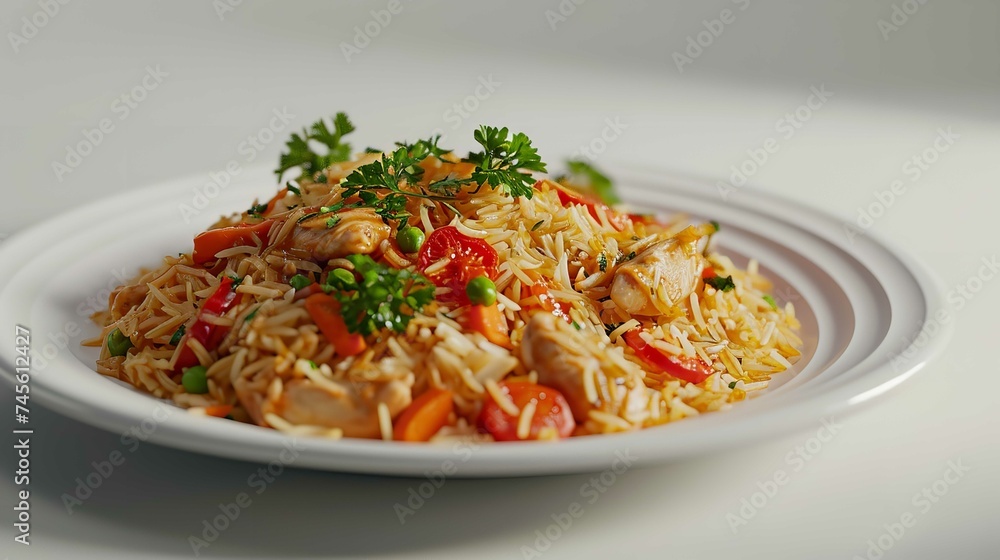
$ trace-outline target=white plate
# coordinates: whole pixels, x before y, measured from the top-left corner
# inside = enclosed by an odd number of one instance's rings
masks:
[[[765,394],[725,411],[633,433],[578,438],[553,444],[531,442],[484,445],[477,448],[421,445],[350,439],[337,441],[308,438],[296,440],[295,466],[353,472],[422,476],[435,471],[462,477],[535,475],[605,470],[624,454],[642,466],[744,444],[786,432],[815,428],[823,417],[847,412],[896,386],[923,367],[947,342],[947,333],[918,337],[924,325],[938,325],[933,318],[943,308],[937,281],[911,259],[864,235],[849,241],[840,221],[811,209],[750,189],[739,190],[724,201],[716,187],[707,182],[621,166],[608,169],[619,182],[624,197],[643,209],[671,209],[721,221],[720,247],[740,262],[753,255],[774,281],[779,301],[792,299],[803,325],[806,352],[793,371],[777,376]],[[80,347],[78,342],[99,332],[87,316],[106,301],[107,292],[140,266],[156,266],[162,255],[190,250],[191,239],[221,214],[247,208],[255,195],[267,199],[277,188],[268,169],[246,170],[223,189],[205,188],[207,176],[183,179],[90,204],[16,235],[0,246],[0,314],[13,332],[13,323],[27,326],[32,334],[31,398],[75,419],[118,433],[133,432],[153,442],[190,451],[260,462],[277,461],[291,440],[277,431],[164,409],[161,402],[97,374],[93,369],[96,350]],[[12,337],[0,347],[0,362],[6,379],[11,382],[15,359]],[[207,202],[209,206],[187,223],[180,206],[194,210]]]

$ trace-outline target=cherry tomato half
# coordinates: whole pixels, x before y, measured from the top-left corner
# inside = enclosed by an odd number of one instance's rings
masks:
[[[485,240],[468,236],[462,233],[454,226],[446,226],[435,230],[427,237],[418,254],[418,267],[437,287],[449,287],[453,290],[442,299],[463,304],[469,303],[465,288],[469,281],[478,276],[486,276],[492,280],[496,279],[499,260],[496,250]],[[448,264],[429,273],[426,272],[429,267],[445,259],[449,260]]]
[[[546,386],[520,381],[518,382],[503,382],[499,384],[502,392],[509,396],[516,406],[521,410],[533,400],[536,404],[536,409],[531,422],[527,439],[538,439],[540,431],[547,426],[555,429],[561,439],[570,436],[575,428],[576,424],[566,399],[559,391]],[[488,399],[485,403],[479,418],[479,424],[498,441],[518,441],[517,433],[518,417],[509,415],[493,399]]]

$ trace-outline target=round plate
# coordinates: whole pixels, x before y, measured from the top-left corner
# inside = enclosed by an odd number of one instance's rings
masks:
[[[803,325],[804,355],[792,371],[777,375],[767,391],[731,409],[637,432],[577,438],[555,443],[524,442],[481,445],[427,445],[348,439],[291,438],[275,430],[189,414],[94,372],[95,349],[80,347],[80,341],[99,332],[88,316],[105,305],[109,291],[143,267],[156,266],[163,255],[191,250],[191,238],[222,214],[247,208],[255,196],[267,200],[275,190],[273,175],[266,169],[245,170],[235,178],[192,177],[125,194],[78,208],[14,236],[0,246],[0,317],[31,330],[31,398],[72,418],[111,431],[186,450],[259,462],[294,459],[294,466],[364,473],[422,476],[438,472],[461,477],[536,475],[604,470],[620,463],[647,465],[741,445],[787,432],[817,427],[824,417],[843,413],[888,391],[919,370],[948,341],[947,333],[920,337],[923,327],[939,325],[933,318],[943,307],[937,280],[910,258],[867,236],[849,236],[840,221],[814,210],[749,188],[723,193],[712,183],[624,165],[608,168],[624,196],[642,211],[678,211],[722,223],[718,247],[741,265],[751,256],[774,281],[778,302],[792,301]],[[11,383],[17,355],[10,342],[0,346],[0,366]]]

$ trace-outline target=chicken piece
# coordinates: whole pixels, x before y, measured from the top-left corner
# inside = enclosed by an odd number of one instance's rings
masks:
[[[686,299],[696,288],[705,263],[698,242],[708,233],[705,228],[691,226],[680,232],[676,236],[654,244],[629,261],[617,267],[610,295],[615,304],[631,315],[645,316],[668,315],[677,304]]]
[[[524,331],[521,349],[523,361],[528,368],[537,372],[539,383],[557,389],[565,396],[576,420],[581,423],[586,420],[589,410],[595,408],[595,403],[591,403],[586,395],[583,378],[584,373],[595,359],[583,346],[579,346],[574,330],[550,313],[538,312],[531,317]]]
[[[344,211],[334,215],[321,215],[306,221],[296,227],[292,235],[292,242],[294,246],[309,252],[318,262],[346,256],[352,254],[371,254],[391,235],[391,229],[371,208],[359,208]],[[334,227],[328,228],[327,223],[330,218],[339,219]]]
[[[344,437],[373,438],[381,437],[377,408],[380,401],[386,404],[392,416],[396,416],[411,403],[411,389],[404,382],[396,380],[383,383],[367,383],[343,384],[330,381],[329,386],[317,384],[306,379],[298,379],[286,383],[283,391],[275,404],[275,413],[293,424],[319,426],[342,429]]]
[[[638,412],[649,403],[640,371],[617,371],[619,375],[611,376],[610,368],[602,367],[599,356],[608,349],[602,349],[599,340],[588,340],[583,332],[577,330],[563,320],[549,313],[539,312],[532,316],[525,329],[521,347],[522,359],[528,368],[537,372],[539,384],[557,389],[565,396],[575,419],[581,423],[586,421],[591,410],[603,410],[616,415],[623,412],[627,415]],[[584,377],[589,370],[594,371],[597,399],[593,401],[588,400]],[[609,390],[609,384],[617,385],[614,391]]]

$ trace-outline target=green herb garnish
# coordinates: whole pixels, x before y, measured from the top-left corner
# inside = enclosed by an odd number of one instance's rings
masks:
[[[421,178],[423,170],[417,165],[428,156],[441,151],[437,146],[437,137],[428,140],[420,141],[411,145],[402,145],[395,151],[382,156],[379,160],[359,167],[348,176],[341,185],[346,188],[342,194],[344,200],[357,195],[361,200],[350,207],[371,207],[385,221],[395,220],[399,222],[399,229],[405,227],[410,215],[405,209],[408,197],[413,197],[445,202],[454,198],[454,192],[445,187],[437,189],[437,194],[417,190],[403,189],[399,184],[404,183],[415,189]],[[428,187],[433,190],[434,186],[442,183],[448,179],[434,183]]]
[[[267,210],[269,204],[254,204],[247,211],[249,216],[258,218],[262,216],[263,212]]]
[[[605,272],[607,268],[608,264],[607,258],[604,253],[600,253],[597,258],[600,272]]]
[[[312,179],[319,173],[333,163],[348,160],[351,154],[350,144],[341,142],[342,137],[354,131],[354,127],[344,112],[338,112],[333,119],[333,131],[328,127],[325,121],[321,119],[312,124],[310,128],[303,129],[301,134],[293,133],[290,140],[286,144],[289,152],[281,154],[278,167],[275,172],[279,179],[288,170],[295,167],[300,167],[302,171],[299,177],[299,181],[305,178]],[[322,154],[316,152],[310,144],[310,140],[326,146],[326,153]]]
[[[777,310],[778,306],[776,302],[771,295],[764,295],[762,299],[768,303],[772,309]]]
[[[368,256],[355,254],[345,257],[354,267],[353,273],[344,269],[337,269],[328,276],[327,288],[341,304],[341,313],[350,332],[368,335],[385,328],[402,333],[415,313],[420,311],[434,299],[434,285],[421,274],[404,269],[400,270],[378,263]]]
[[[181,324],[173,334],[168,343],[173,346],[177,346],[180,342],[186,331],[186,325]]]
[[[532,198],[535,180],[531,175],[520,170],[546,172],[546,165],[541,160],[528,137],[522,133],[514,133],[511,137],[508,129],[485,126],[481,126],[474,133],[474,139],[483,147],[483,151],[469,154],[468,161],[476,164],[476,168],[472,175],[472,180],[481,186],[487,183],[492,189],[501,188],[510,196]]]
[[[703,281],[714,288],[725,292],[734,289],[735,285],[731,276],[722,277],[718,276],[707,278]]]
[[[573,184],[582,183],[582,186],[595,194],[606,204],[611,205],[620,203],[621,201],[616,192],[612,181],[605,175],[599,171],[588,162],[581,160],[571,160],[566,163],[571,175],[569,179]]]

